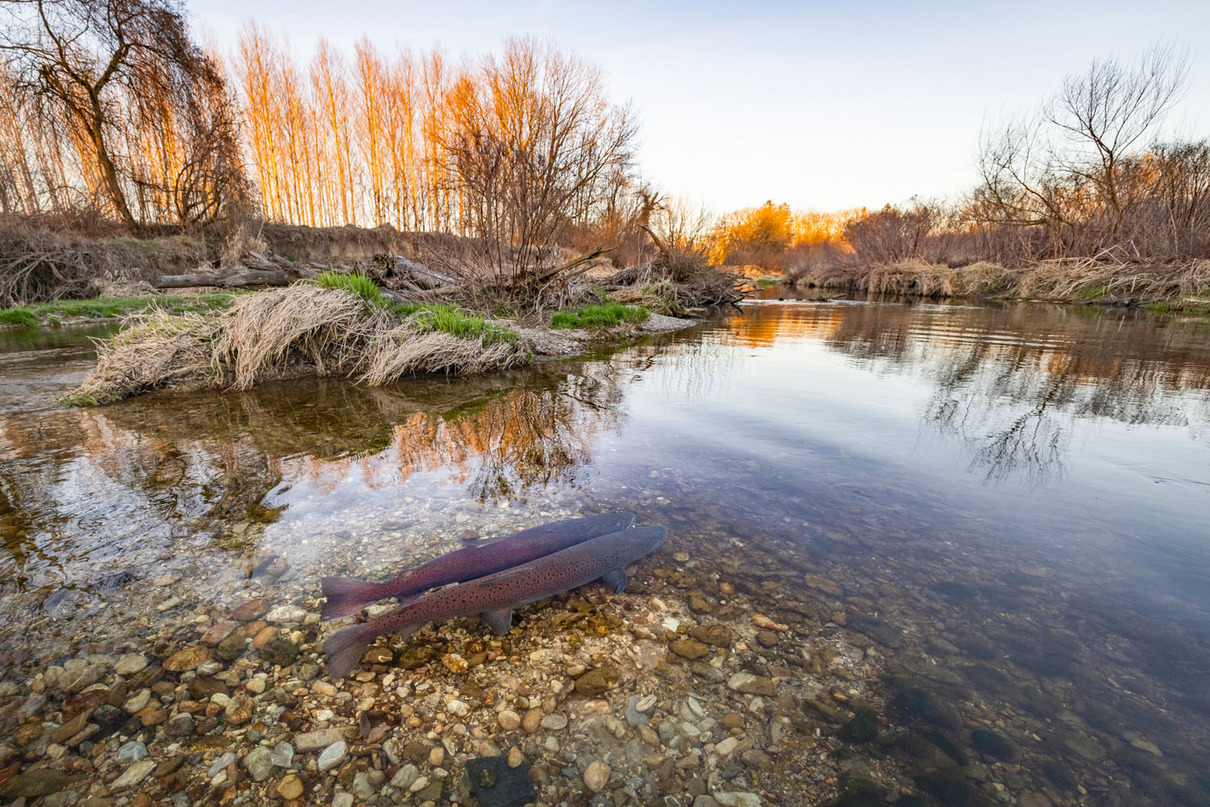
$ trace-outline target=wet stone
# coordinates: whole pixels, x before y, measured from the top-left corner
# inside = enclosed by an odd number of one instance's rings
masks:
[[[320,771],[327,771],[341,764],[345,759],[347,755],[347,744],[342,740],[331,744],[321,752],[317,761],[318,766]]]
[[[506,731],[511,731],[517,729],[521,724],[521,718],[515,711],[509,710],[502,710],[497,717],[497,721],[501,728]]]
[[[269,610],[269,605],[267,601],[260,598],[256,598],[244,602],[233,610],[231,617],[238,622],[249,622],[258,619],[266,614]]]
[[[558,713],[552,713],[541,717],[540,724],[542,728],[551,731],[560,731],[567,727],[568,723],[568,719],[565,715]]]
[[[720,807],[761,807],[762,802],[759,796],[753,793],[739,792],[720,792],[714,794],[713,798]]]
[[[690,639],[679,639],[671,642],[669,646],[671,651],[676,655],[687,659],[694,660],[702,658],[710,653],[709,646],[701,642]]]
[[[279,796],[287,801],[300,798],[305,790],[302,782],[296,774],[291,773],[282,778],[274,790]]]
[[[727,682],[728,688],[742,693],[764,696],[772,696],[776,694],[776,689],[774,684],[771,680],[748,673],[736,673],[729,678]]]
[[[269,778],[275,767],[271,759],[272,753],[268,747],[258,746],[248,753],[241,762],[242,766],[247,770],[250,777],[257,782],[262,782]]]
[[[260,650],[260,654],[266,661],[277,666],[286,667],[293,663],[298,656],[300,650],[295,644],[284,638],[276,638],[269,642]]]
[[[149,756],[148,748],[144,743],[136,741],[130,741],[121,746],[118,751],[117,758],[119,762],[133,762],[142,760]]]
[[[116,674],[124,676],[132,675],[139,672],[148,666],[148,659],[144,656],[140,654],[128,654],[121,657],[115,665],[114,670]]]
[[[125,788],[134,786],[140,783],[155,770],[157,764],[154,760],[146,759],[132,764],[123,773],[112,785],[113,789],[118,790]]]
[[[616,687],[620,680],[620,675],[617,670],[609,666],[602,666],[589,671],[577,678],[575,684],[575,688],[578,693],[586,697],[595,698]]]
[[[251,719],[255,708],[253,700],[244,692],[238,692],[227,705],[224,711],[224,716],[228,725],[239,726]]]
[[[198,645],[181,649],[172,654],[163,664],[164,669],[170,672],[181,672],[195,669],[210,659],[210,649],[204,646]]]
[[[169,720],[165,728],[165,732],[169,737],[180,738],[191,736],[195,730],[195,721],[193,715],[186,713],[182,713],[177,715]]]
[[[583,773],[583,778],[586,788],[590,791],[594,793],[600,792],[608,782],[611,772],[610,766],[598,760],[590,763]]]
[[[84,775],[74,774],[70,775],[54,769],[45,768],[16,775],[0,786],[0,797],[11,798],[32,798],[49,795],[60,791],[84,779]]]
[[[694,626],[688,630],[688,636],[695,640],[711,646],[726,648],[731,646],[734,642],[734,634],[730,629],[722,625],[712,625],[708,626]]]

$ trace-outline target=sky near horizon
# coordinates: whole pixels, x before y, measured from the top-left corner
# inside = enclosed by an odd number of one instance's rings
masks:
[[[1185,48],[1191,60],[1187,90],[1166,121],[1168,136],[1210,138],[1210,1],[1158,0],[1146,4],[1111,0],[1026,0],[1013,4],[940,0],[914,3],[869,0],[813,2],[615,2],[608,5],[548,0],[521,2],[419,2],[412,0],[331,3],[314,0],[186,0],[193,24],[229,55],[241,26],[250,18],[290,41],[296,59],[308,60],[321,36],[347,54],[364,34],[383,50],[441,48],[452,57],[497,51],[508,35],[536,35],[601,67],[614,101],[631,101],[639,119],[639,166],[643,177],[670,195],[687,197],[719,213],[772,200],[799,209],[836,210],[960,194],[975,184],[974,163],[981,127],[1032,109],[1069,74],[1083,71],[1093,58],[1113,55],[1130,62],[1155,42]]]

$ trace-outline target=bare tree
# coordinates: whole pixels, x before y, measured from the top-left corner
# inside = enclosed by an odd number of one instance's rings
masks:
[[[234,118],[219,69],[190,39],[180,5],[172,0],[7,0],[0,11],[0,48],[19,96],[37,107],[38,121],[47,127],[64,126],[87,155],[80,165],[90,186],[93,177],[115,216],[128,226],[137,226],[134,205],[154,220],[166,209],[188,217],[213,213],[212,195],[234,193],[242,186],[241,173],[230,149],[234,143]],[[227,148],[231,159],[211,159],[210,149]],[[166,201],[184,187],[189,198],[175,205]]]
[[[1124,224],[1139,195],[1132,193],[1126,171],[1171,106],[1179,99],[1188,75],[1189,61],[1184,53],[1165,46],[1155,46],[1131,67],[1113,58],[1095,60],[1085,72],[1065,78],[1059,91],[1045,102],[1038,113],[983,133],[978,163],[982,181],[975,195],[973,210],[984,214],[990,222],[1017,227],[1040,228],[1046,232],[1045,253],[1056,255],[1099,251],[1120,242]]]

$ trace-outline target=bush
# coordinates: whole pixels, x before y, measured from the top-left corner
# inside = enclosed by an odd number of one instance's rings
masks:
[[[645,308],[637,306],[629,306],[613,301],[598,305],[585,306],[572,311],[561,311],[554,314],[551,320],[551,328],[560,329],[599,327],[616,327],[624,322],[637,324],[647,320],[651,313]]]
[[[18,325],[29,326],[36,325],[38,321],[36,316],[26,308],[17,307],[0,311],[0,324],[9,325]]]

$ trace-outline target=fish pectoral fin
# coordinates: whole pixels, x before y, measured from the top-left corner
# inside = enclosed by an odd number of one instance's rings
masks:
[[[502,636],[508,633],[512,622],[512,609],[498,609],[481,613],[481,619],[485,623],[498,635]]]
[[[628,577],[625,568],[620,568],[607,572],[599,578],[616,593],[622,593],[625,589],[628,583]]]

